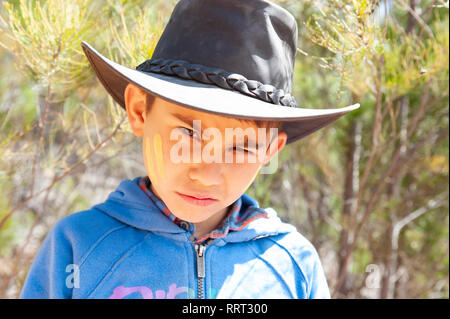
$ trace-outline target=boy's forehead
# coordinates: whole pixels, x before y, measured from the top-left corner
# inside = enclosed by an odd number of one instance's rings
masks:
[[[211,127],[224,127],[237,128],[239,127],[245,130],[247,128],[257,128],[257,124],[244,119],[234,118],[217,114],[213,114],[208,112],[204,112],[188,108],[156,97],[154,105],[161,108],[159,111],[166,113],[168,119],[172,120],[180,120],[188,124],[192,125],[194,120],[200,120],[201,122],[202,128]]]

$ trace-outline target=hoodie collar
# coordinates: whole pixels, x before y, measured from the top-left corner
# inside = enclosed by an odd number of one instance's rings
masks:
[[[195,224],[177,218],[159,198],[151,191],[149,178],[146,176],[122,181],[114,192],[110,193],[106,201],[93,207],[126,224],[142,230],[175,234],[189,233],[191,237],[195,232]],[[232,204],[223,222],[213,231],[199,238],[193,238],[195,243],[209,242],[215,239],[220,243],[231,242],[247,241],[258,237],[262,237],[289,231],[282,225],[288,225],[281,222],[273,209],[261,209],[257,202],[247,194],[243,194],[237,201]]]

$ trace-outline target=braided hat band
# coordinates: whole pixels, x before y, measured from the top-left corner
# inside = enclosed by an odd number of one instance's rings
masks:
[[[210,67],[198,64],[192,64],[186,61],[169,59],[156,58],[147,60],[136,67],[136,70],[144,72],[160,73],[164,74],[177,76],[184,79],[197,81],[202,83],[215,85],[224,89],[236,91],[272,104],[280,105],[288,107],[298,107],[295,98],[288,93],[285,93],[283,89],[278,89],[271,85],[265,84],[255,80],[249,80],[242,75],[228,72],[220,68]]]

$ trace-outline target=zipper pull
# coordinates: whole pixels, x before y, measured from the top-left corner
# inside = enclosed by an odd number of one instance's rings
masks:
[[[195,244],[195,249],[197,256],[197,277],[200,278],[204,278],[205,276],[205,263],[204,256],[205,246],[203,245]]]

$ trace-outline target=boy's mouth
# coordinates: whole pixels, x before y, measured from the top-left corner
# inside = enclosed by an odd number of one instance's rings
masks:
[[[189,203],[194,204],[200,206],[207,206],[212,204],[216,202],[218,200],[209,196],[211,195],[198,195],[200,194],[193,195],[181,194],[183,193],[176,192],[179,196]]]

